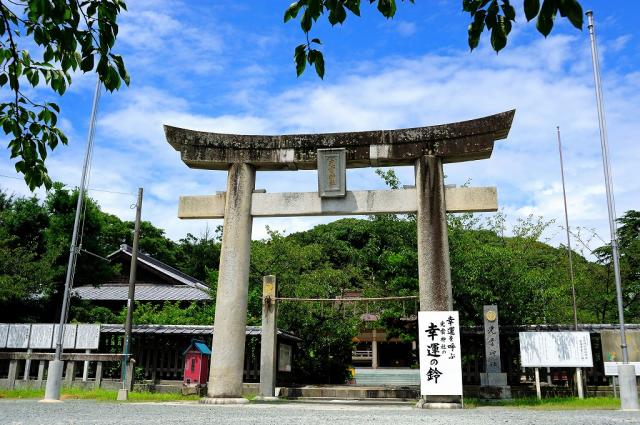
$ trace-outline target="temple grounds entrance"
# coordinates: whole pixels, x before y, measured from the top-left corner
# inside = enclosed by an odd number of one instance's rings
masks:
[[[419,303],[421,311],[452,311],[452,298],[446,212],[484,212],[497,210],[497,192],[495,187],[473,188],[444,188],[443,164],[490,158],[495,141],[506,138],[516,111],[509,111],[473,120],[419,128],[345,133],[287,135],[273,136],[217,134],[165,126],[167,141],[179,152],[184,163],[192,168],[228,171],[226,192],[205,196],[181,196],[178,215],[182,219],[223,218],[224,222],[212,346],[214,351],[211,362],[207,403],[242,403],[247,401],[241,397],[252,222],[254,217],[308,216],[327,215],[363,215],[397,213],[415,213],[418,239]],[[415,170],[415,187],[406,189],[354,191],[347,191],[346,168],[388,166],[413,165]],[[256,171],[292,171],[305,169],[318,169],[318,192],[254,193]]]

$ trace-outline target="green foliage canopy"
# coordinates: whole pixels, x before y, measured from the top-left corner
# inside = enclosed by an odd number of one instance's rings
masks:
[[[67,142],[67,138],[57,125],[60,108],[55,102],[35,99],[27,95],[25,86],[37,87],[43,85],[47,86],[59,95],[63,95],[70,84],[72,71],[89,72],[95,70],[102,85],[109,91],[117,90],[122,83],[129,84],[129,78],[122,57],[114,53],[113,49],[118,32],[117,17],[122,10],[127,10],[123,0],[13,0],[0,2],[0,87],[8,86],[12,94],[11,100],[0,103],[0,126],[9,139],[8,146],[11,158],[18,158],[15,164],[16,171],[23,174],[27,184],[32,190],[43,185],[48,189],[53,185],[44,163],[48,152]],[[23,46],[33,44],[37,47],[31,51]]]

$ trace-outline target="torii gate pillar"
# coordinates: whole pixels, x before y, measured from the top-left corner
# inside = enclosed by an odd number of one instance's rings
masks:
[[[417,243],[420,311],[440,311],[453,310],[453,300],[452,293],[446,212],[444,178],[442,161],[439,157],[431,156],[423,156],[415,161],[415,171],[417,202]]]
[[[216,404],[222,402],[247,403],[246,399],[242,398],[242,382],[244,366],[245,334],[250,262],[250,250],[252,227],[251,204],[252,196],[255,185],[255,168],[248,163],[234,163],[228,168],[227,187],[219,271],[212,345],[213,349],[208,386],[208,397],[202,401]]]

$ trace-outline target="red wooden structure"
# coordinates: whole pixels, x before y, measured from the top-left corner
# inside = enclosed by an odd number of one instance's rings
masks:
[[[183,385],[188,386],[202,386],[207,384],[209,360],[211,355],[211,351],[204,341],[200,340],[192,340],[191,344],[184,352],[185,359]]]

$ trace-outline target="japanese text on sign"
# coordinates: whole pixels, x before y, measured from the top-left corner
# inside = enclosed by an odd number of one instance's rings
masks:
[[[459,320],[457,311],[437,311],[433,312],[418,312],[420,360],[421,390],[421,395],[462,395],[462,376],[460,352]]]
[[[521,365],[524,367],[592,367],[593,365],[590,337],[588,332],[520,332],[519,336],[521,356]]]

